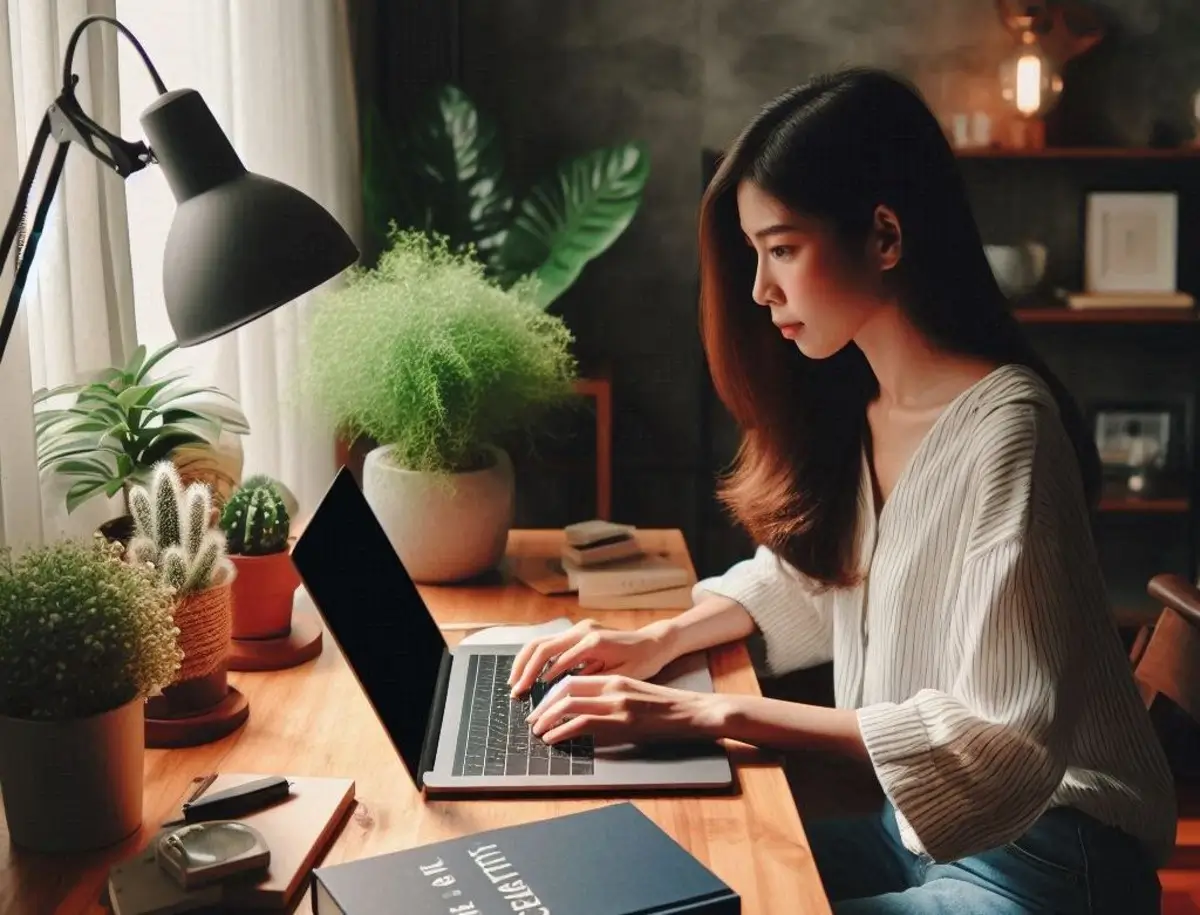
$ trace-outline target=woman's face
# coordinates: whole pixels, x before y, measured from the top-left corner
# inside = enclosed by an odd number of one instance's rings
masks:
[[[754,301],[769,309],[769,318],[784,338],[793,341],[804,355],[818,360],[834,355],[852,341],[870,318],[877,314],[885,302],[880,273],[890,265],[870,255],[877,243],[870,241],[858,259],[850,258],[828,229],[815,221],[799,217],[752,182],[742,181],[737,192],[739,219],[746,241],[757,253],[757,265],[752,294]]]

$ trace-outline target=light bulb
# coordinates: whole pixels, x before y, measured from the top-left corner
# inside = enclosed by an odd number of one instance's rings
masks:
[[[1035,117],[1045,115],[1057,102],[1062,90],[1062,81],[1053,64],[1037,44],[1035,35],[1028,30],[1022,36],[1021,42],[1012,55],[1002,63],[999,74],[1002,97],[1024,117]]]

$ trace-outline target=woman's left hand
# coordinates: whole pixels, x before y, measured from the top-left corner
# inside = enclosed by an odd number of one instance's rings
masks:
[[[617,675],[569,676],[556,685],[527,719],[535,735],[550,744],[590,734],[598,743],[619,743],[673,738],[700,739],[720,737],[720,695],[682,690]]]

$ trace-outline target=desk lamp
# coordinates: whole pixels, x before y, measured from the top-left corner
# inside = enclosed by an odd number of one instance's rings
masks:
[[[178,205],[165,244],[163,279],[164,298],[172,329],[180,346],[193,346],[238,328],[321,284],[355,262],[359,252],[345,231],[327,211],[305,194],[281,182],[247,171],[201,96],[191,88],[168,91],[141,45],[123,24],[105,15],[86,16],[71,33],[66,49],[61,93],[48,108],[40,124],[0,244],[0,270],[6,263],[24,219],[37,167],[51,135],[59,143],[24,243],[17,251],[15,280],[0,320],[0,357],[2,361],[52,200],[71,144],[81,145],[124,178],[153,163],[161,166]],[[79,77],[72,73],[73,54],[84,28],[99,20],[112,24],[134,45],[160,94],[139,117],[150,144],[128,141],[105,130],[82,111],[74,94]],[[241,725],[247,714],[246,700],[225,684],[223,668],[186,699],[187,711],[163,716],[164,745],[200,742],[215,739]],[[148,716],[148,740],[158,715]]]
[[[215,338],[265,314],[335,276],[357,259],[359,252],[347,233],[325,209],[297,189],[247,170],[201,96],[192,89],[167,90],[141,44],[123,24],[109,16],[86,16],[71,33],[65,54],[61,95],[48,107],[36,135],[0,245],[0,269],[7,261],[26,211],[34,177],[50,135],[59,143],[22,249],[18,251],[16,277],[0,321],[0,356],[2,360],[48,211],[71,144],[80,144],[124,178],[155,162],[162,168],[178,206],[165,245],[163,279],[165,305],[178,345],[186,347]],[[75,46],[86,27],[99,20],[112,24],[134,45],[160,94],[139,119],[151,144],[128,141],[105,130],[82,111],[74,94],[79,77],[71,72]]]

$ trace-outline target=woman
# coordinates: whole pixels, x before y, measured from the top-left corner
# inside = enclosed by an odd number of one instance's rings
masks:
[[[690,611],[634,632],[602,630],[589,622],[525,646],[514,663],[513,692],[578,669],[531,714],[532,731],[551,743],[589,732],[598,739],[641,740],[698,734],[784,749],[832,749],[870,762],[888,799],[878,816],[808,824],[808,833],[822,879],[837,912],[1158,912],[1157,875],[1175,839],[1172,777],[1140,700],[1111,614],[1088,522],[1100,480],[1095,446],[1072,399],[1024,341],[991,274],[950,147],[935,119],[913,88],[886,73],[858,68],[812,81],[767,105],[731,147],[705,195],[701,213],[702,329],[715,386],[743,431],[742,447],[721,496],[759,546],[755,556],[696,586]],[[759,672],[770,676],[832,659],[837,703],[831,709],[756,697],[693,694],[643,682],[677,655],[748,637]]]

